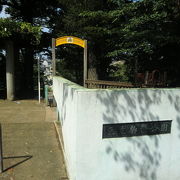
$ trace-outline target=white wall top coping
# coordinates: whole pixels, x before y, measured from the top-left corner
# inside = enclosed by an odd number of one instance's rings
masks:
[[[123,90],[128,91],[126,90],[130,91],[134,91],[149,90],[174,90],[172,91],[177,90],[179,91],[180,89],[180,87],[172,88],[121,88],[109,89],[111,88],[107,89],[89,89],[75,83],[60,76],[55,76],[52,78],[59,79],[60,79],[61,82],[68,84],[68,86],[72,86],[70,87],[72,88],[79,92],[85,92],[90,91],[88,92],[104,91],[110,91],[108,92],[115,91],[113,92],[118,91],[125,91]]]

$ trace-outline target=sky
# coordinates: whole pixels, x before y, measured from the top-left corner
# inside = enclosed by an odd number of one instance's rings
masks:
[[[3,9],[0,14],[0,18],[5,18],[10,16],[7,14],[5,14],[5,7],[4,5]]]

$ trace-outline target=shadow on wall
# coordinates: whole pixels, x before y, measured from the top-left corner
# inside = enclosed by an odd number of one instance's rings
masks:
[[[176,121],[174,122],[178,124],[176,125],[179,132],[178,137],[179,139],[180,137],[180,96],[172,96],[169,92],[168,97],[169,101],[172,106],[176,110],[177,114]]]
[[[71,103],[73,103],[74,101],[73,102],[74,97],[74,93],[76,89],[77,88],[73,88],[72,85],[72,84],[67,83],[63,83],[63,90],[62,105],[62,111],[60,112],[59,113],[60,120],[62,124],[63,126],[63,124],[66,119],[67,113],[71,113],[69,112],[71,111],[67,112],[68,105],[70,108],[70,104]],[[67,102],[69,97],[70,99],[70,103],[69,102]]]
[[[178,113],[180,112],[180,96],[173,96],[170,90],[155,89],[157,90],[153,90],[151,95],[149,95],[148,90],[138,90],[134,92],[138,94],[132,94],[131,90],[111,91],[105,91],[98,94],[97,93],[97,97],[104,106],[105,108],[105,112],[103,115],[103,119],[104,123],[119,123],[126,119],[130,122],[141,121],[150,121],[161,120],[156,111],[152,111],[151,108],[152,105],[160,105],[163,103],[162,99],[164,95],[166,96],[173,109]],[[117,145],[115,140],[109,140],[105,150],[107,154],[111,156],[116,163],[120,163],[124,168],[126,172],[130,173],[130,172],[138,174],[140,180],[157,180],[157,170],[161,163],[162,156],[159,145],[162,136],[155,135],[157,136],[146,136],[146,138],[141,137],[137,137],[125,138],[122,140],[126,140],[130,147],[133,147],[134,151],[130,151],[127,149],[122,151],[123,147],[121,145]],[[180,117],[178,114],[176,120],[174,119],[175,126],[177,126],[180,132]],[[104,93],[104,96],[101,95]],[[179,136],[180,139],[180,133]]]
[[[178,126],[177,125],[179,132],[180,130],[180,116],[177,116],[177,120]],[[180,134],[178,136],[180,139]]]

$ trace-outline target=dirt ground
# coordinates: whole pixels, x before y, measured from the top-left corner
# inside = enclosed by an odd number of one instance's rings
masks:
[[[56,131],[53,123],[56,119],[56,112],[54,108],[46,107],[43,103],[39,105],[38,101],[34,100],[8,101],[0,100],[0,121],[2,128],[3,154],[3,162],[4,166],[3,168],[4,172],[0,174],[0,180],[67,180],[66,168],[64,163],[64,159],[61,146],[58,140]]]

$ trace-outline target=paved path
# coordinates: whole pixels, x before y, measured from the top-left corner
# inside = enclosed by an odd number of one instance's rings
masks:
[[[3,139],[3,148],[4,168],[4,172],[0,176],[0,180],[67,180],[67,177],[62,150],[58,140],[53,121],[55,120],[55,114],[52,109],[43,105],[39,105],[37,101],[18,101],[12,102],[4,101],[0,100],[0,123],[2,123]]]

